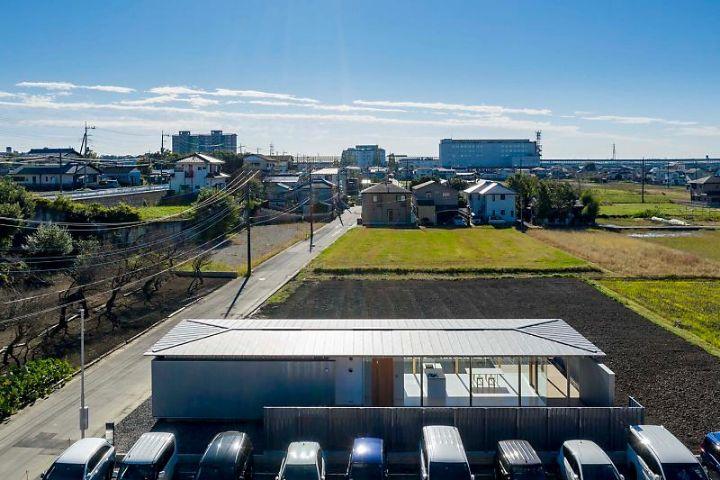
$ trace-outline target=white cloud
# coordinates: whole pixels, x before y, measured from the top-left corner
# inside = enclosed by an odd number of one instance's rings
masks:
[[[688,136],[709,137],[720,137],[720,127],[716,126],[695,126],[691,127],[687,127],[679,128],[676,133],[680,135]]]
[[[296,97],[295,95],[280,93],[266,92],[254,90],[240,90],[221,88],[213,90],[207,90],[184,86],[163,86],[152,88],[147,92],[162,95],[196,95],[213,96],[231,98],[259,98],[283,100],[301,103],[320,103],[316,99],[301,97]]]
[[[135,89],[127,87],[108,85],[79,85],[67,82],[32,82],[24,81],[16,84],[16,86],[26,88],[40,88],[53,91],[63,91],[65,92],[76,89],[91,90],[115,93],[131,93],[135,91]]]
[[[176,95],[160,95],[156,96],[135,100],[123,100],[117,103],[124,105],[137,106],[161,104],[177,102],[182,103],[187,103],[195,107],[203,107],[220,104],[220,100],[206,98],[201,96],[195,95],[188,97],[180,97]]]
[[[337,105],[327,104],[300,104],[286,101],[264,100],[255,100],[246,102],[238,101],[229,101],[228,104],[243,103],[266,106],[280,106],[301,107],[327,111],[351,112],[355,111],[372,112],[406,112],[406,110],[393,108],[365,107],[342,104]]]
[[[633,116],[607,115],[586,115],[581,117],[581,119],[591,121],[603,121],[628,125],[638,125],[659,124],[679,126],[686,126],[695,125],[698,123],[696,122],[669,120],[655,117]]]
[[[352,103],[356,105],[383,107],[393,107],[449,111],[472,112],[497,115],[508,113],[548,116],[552,114],[551,110],[547,109],[517,108],[489,105],[476,105],[454,104],[438,102],[387,101],[387,100],[374,101],[362,100],[356,100]]]
[[[17,94],[12,93],[8,92],[0,91],[0,98],[14,98],[18,96]]]

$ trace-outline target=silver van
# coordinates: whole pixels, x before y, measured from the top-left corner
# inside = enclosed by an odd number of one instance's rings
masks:
[[[446,426],[424,426],[422,432],[422,439],[420,445],[420,464],[422,480],[475,480],[471,473],[465,450],[459,432],[456,427]]]
[[[563,443],[558,454],[557,460],[559,469],[560,476],[562,480],[624,480],[607,454],[594,442],[587,440],[571,440]]]
[[[281,464],[276,480],[325,480],[326,471],[325,468],[325,460],[319,443],[315,442],[292,442],[289,446],[286,455]]]
[[[697,459],[675,436],[662,426],[652,425],[631,425],[628,432],[627,459],[628,465],[637,480],[708,480],[707,475]]]
[[[117,480],[158,480],[162,478],[166,480],[171,480],[178,460],[175,437],[172,433],[160,432],[149,432],[143,434],[135,443],[124,457],[120,465]]]
[[[104,439],[100,438],[86,438],[77,441],[69,447],[60,455],[47,472],[42,474],[41,478],[45,480],[110,480],[113,472],[115,457],[115,448]]]

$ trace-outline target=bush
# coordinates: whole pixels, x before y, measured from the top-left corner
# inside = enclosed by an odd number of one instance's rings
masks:
[[[36,202],[35,196],[5,177],[0,180],[0,216],[19,220],[15,222],[8,220],[1,222],[7,225],[0,226],[0,247],[5,248],[9,247],[13,238],[20,228],[22,224],[21,219],[30,218],[34,215]]]
[[[600,204],[599,202],[591,191],[587,190],[583,192],[583,193],[580,199],[583,206],[581,213],[583,220],[588,223],[594,223],[598,215],[600,208]]]
[[[140,214],[138,210],[122,202],[116,206],[106,207],[98,203],[86,204],[75,202],[61,195],[54,200],[42,199],[38,199],[37,203],[41,207],[64,215],[65,221],[69,222],[84,223],[94,223],[92,222],[105,223],[132,222],[140,220]]]
[[[30,257],[39,256],[58,257],[65,256],[71,253],[73,249],[73,242],[71,236],[66,229],[57,225],[51,224],[49,225],[41,225],[33,234],[29,235],[23,248]]]
[[[32,360],[20,367],[10,367],[0,378],[0,419],[10,416],[25,406],[50,393],[58,382],[68,379],[73,372],[73,367],[65,360],[52,358]]]
[[[235,198],[231,195],[223,191],[219,191],[209,188],[204,188],[199,193],[195,205],[204,205],[195,209],[193,213],[193,220],[196,225],[202,225],[201,230],[204,230],[201,235],[203,239],[211,239],[222,235],[228,232],[233,228],[237,226],[240,220],[240,208]],[[207,224],[208,220],[212,223]]]

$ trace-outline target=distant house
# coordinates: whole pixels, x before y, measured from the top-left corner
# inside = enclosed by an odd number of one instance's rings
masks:
[[[720,205],[720,176],[712,175],[688,182],[692,202],[697,202],[706,204],[710,206]]]
[[[36,148],[30,149],[27,153],[27,155],[34,156],[57,156],[62,155],[74,157],[82,157],[82,155],[73,148],[70,147],[66,148],[51,148],[45,147],[43,148]]]
[[[311,212],[318,213],[331,212],[337,205],[336,199],[337,186],[326,180],[315,177],[312,181],[312,200],[311,197],[311,191],[310,182],[304,182],[293,190],[297,204],[302,206],[302,212],[307,215]]]
[[[685,175],[688,182],[690,181],[699,179],[704,177],[709,176],[709,171],[699,168],[690,168],[685,171]]]
[[[316,178],[323,179],[329,182],[339,186],[339,181],[340,169],[337,167],[330,167],[311,171],[311,177],[315,179]]]
[[[118,166],[106,166],[102,167],[102,172],[101,179],[112,179],[117,180],[118,184],[124,186],[137,186],[142,184],[142,174],[138,168],[130,165],[122,165]]]
[[[386,181],[369,187],[361,191],[362,215],[362,221],[365,226],[408,226],[413,225],[415,221],[412,209],[412,197],[411,192],[401,187],[397,184],[391,181]]]
[[[13,181],[29,189],[40,190],[53,190],[61,188],[71,189],[97,186],[100,173],[97,169],[88,164],[70,163],[69,164],[57,165],[50,164],[46,165],[38,164],[24,165],[11,170],[9,174]]]
[[[462,194],[466,201],[473,217],[474,221],[482,223],[492,223],[501,222],[510,223],[515,222],[516,218],[515,204],[516,200],[516,192],[496,182],[485,180],[480,180],[479,182],[463,191]]]
[[[243,169],[260,171],[262,176],[288,172],[290,162],[292,158],[291,156],[268,156],[260,154],[251,154],[243,157]]]
[[[416,216],[421,225],[434,225],[443,224],[452,219],[458,212],[458,192],[445,184],[431,180],[411,187],[416,211]]]
[[[178,160],[175,164],[174,171],[170,180],[170,188],[177,192],[194,192],[206,187],[221,189],[225,188],[229,175],[220,171],[222,166],[225,162],[209,155],[200,153],[197,153]]]
[[[285,175],[278,175],[268,176],[263,179],[263,183],[265,191],[265,196],[268,201],[269,208],[282,210],[287,208],[296,201],[296,197],[295,192],[299,185],[301,176],[294,174],[287,174]]]

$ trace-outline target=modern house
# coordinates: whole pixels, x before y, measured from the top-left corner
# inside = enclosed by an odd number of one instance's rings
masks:
[[[448,186],[447,183],[443,184],[437,181],[431,180],[412,187],[412,191],[416,213],[416,217],[421,225],[435,225],[444,224],[452,220],[458,213],[458,191]]]
[[[196,153],[178,160],[175,164],[174,171],[170,180],[170,188],[176,192],[194,192],[207,187],[218,189],[224,189],[229,178],[228,174],[221,172],[221,167],[225,162],[209,155],[200,153]]]
[[[97,186],[100,174],[100,171],[92,166],[85,163],[67,163],[62,165],[48,164],[31,164],[20,166],[11,170],[8,175],[17,183],[29,189],[40,190],[54,190],[62,188],[67,189],[73,189],[87,187],[91,188]]]
[[[412,193],[392,181],[385,181],[361,190],[362,222],[364,226],[410,226],[415,224],[415,219],[412,207]]]
[[[260,154],[248,154],[243,159],[243,170],[253,170],[261,172],[261,175],[275,175],[284,173],[288,171],[290,161],[283,156],[277,157],[268,156]]]
[[[710,206],[720,205],[720,176],[716,175],[712,175],[688,182],[688,185],[690,192],[692,202],[696,202],[703,203]]]
[[[512,223],[516,221],[516,192],[504,186],[499,183],[487,180],[481,180],[477,183],[462,191],[462,196],[466,199],[468,207],[471,211],[474,222],[483,223]]]
[[[611,407],[614,402],[615,374],[602,363],[604,353],[561,319],[454,319],[272,320],[260,319],[220,320],[183,320],[145,353],[152,357],[152,415],[162,419],[215,420],[260,419],[265,407],[281,406],[486,407],[519,407],[576,406]]]
[[[108,166],[102,166],[102,172],[101,179],[113,179],[117,181],[120,186],[137,186],[142,184],[142,176],[141,171],[136,166],[128,165]]]

